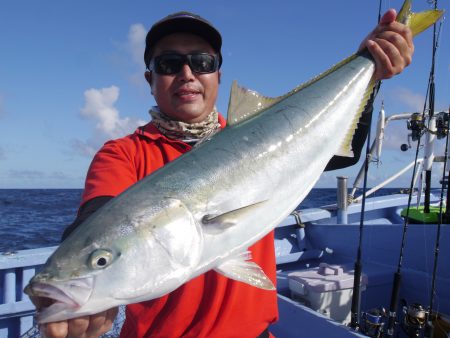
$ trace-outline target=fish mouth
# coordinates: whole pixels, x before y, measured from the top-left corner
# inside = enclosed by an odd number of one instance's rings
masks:
[[[37,310],[37,319],[39,323],[43,323],[76,317],[78,312],[89,299],[93,290],[93,277],[60,282],[35,282],[31,281],[24,291],[30,298]]]

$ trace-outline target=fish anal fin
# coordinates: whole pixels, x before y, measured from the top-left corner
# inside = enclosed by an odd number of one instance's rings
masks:
[[[357,127],[357,125],[369,101],[372,94],[377,83],[373,76],[367,87],[363,97],[358,108],[358,111],[354,118],[347,134],[342,142],[340,147],[335,155],[337,156],[350,157],[355,157],[352,148],[352,143]]]
[[[276,289],[273,283],[266,275],[260,266],[253,262],[248,260],[251,258],[250,252],[247,251],[239,255],[228,260],[217,267],[213,270],[231,279],[238,281],[263,289],[268,290],[274,290]]]

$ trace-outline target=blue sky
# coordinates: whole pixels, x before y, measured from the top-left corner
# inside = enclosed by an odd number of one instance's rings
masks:
[[[218,109],[226,113],[230,86],[233,80],[269,96],[280,95],[328,68],[355,51],[361,41],[376,24],[379,3],[375,0],[317,1],[239,1],[221,0],[199,1],[104,1],[30,1],[1,1],[0,9],[0,188],[83,188],[85,175],[94,152],[107,140],[125,135],[149,119],[148,109],[155,104],[144,78],[143,50],[145,34],[152,23],[170,13],[181,10],[193,11],[210,20],[222,32],[224,61]],[[416,50],[413,63],[403,74],[385,82],[375,104],[375,112],[383,99],[387,115],[422,110],[430,69],[432,37],[432,28],[415,39]],[[385,139],[385,150],[381,165],[371,167],[369,185],[372,180],[398,171],[398,165],[404,165],[413,159],[414,151],[403,153],[399,151],[400,143],[407,143],[405,123],[401,122],[389,129],[395,133]],[[450,103],[450,30],[445,20],[441,32],[436,64],[436,110],[447,109]],[[335,176],[345,173],[337,171],[324,174],[318,187],[335,186]],[[416,0],[412,8],[416,11],[431,7],[426,0]],[[400,8],[402,1],[383,1],[383,11],[390,7]],[[352,177],[360,166],[354,166],[346,175]],[[441,6],[448,6],[448,1],[440,1]],[[408,186],[409,176],[401,182]]]

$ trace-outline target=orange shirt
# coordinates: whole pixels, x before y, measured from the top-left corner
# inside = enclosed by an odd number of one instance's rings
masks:
[[[276,292],[264,290],[227,278],[212,270],[191,280],[169,294],[157,299],[127,306],[126,317],[121,334],[121,338],[140,337],[162,337],[166,338],[187,337],[197,338],[206,337],[220,338],[245,337],[254,338],[264,331],[269,325],[277,320],[278,316]],[[191,149],[191,146],[186,143],[169,139],[162,135],[153,124],[149,124],[137,129],[134,134],[106,143],[94,158],[89,169],[82,199],[82,203],[99,196],[116,196],[133,184]],[[252,253],[253,261],[259,264],[275,285],[276,279],[276,269],[273,231],[249,248]],[[223,129],[225,123],[223,117],[219,115],[219,121]]]

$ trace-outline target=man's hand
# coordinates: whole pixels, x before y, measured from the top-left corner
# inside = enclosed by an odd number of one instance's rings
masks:
[[[411,62],[414,49],[414,45],[412,39],[412,33],[409,27],[395,21],[397,14],[394,9],[390,9],[384,14],[376,28],[364,39],[359,48],[359,50],[367,48],[374,58],[376,66],[375,78],[378,80],[387,79],[403,71]]]
[[[118,312],[118,308],[114,308],[94,315],[81,317],[58,322],[48,323],[40,325],[40,330],[43,337],[48,338],[63,338],[67,337],[74,338],[96,338],[110,330]]]

